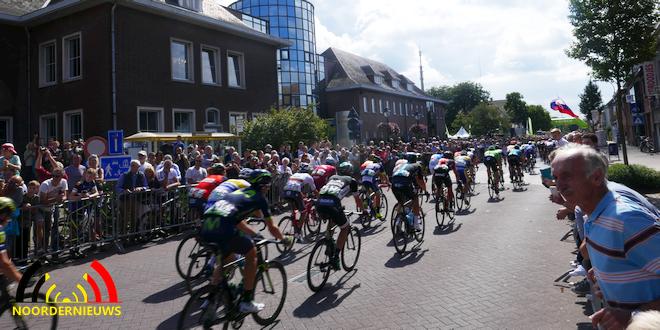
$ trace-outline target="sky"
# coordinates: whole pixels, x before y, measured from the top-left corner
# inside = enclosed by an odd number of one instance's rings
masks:
[[[516,91],[521,93],[528,104],[541,104],[554,117],[566,117],[550,109],[550,102],[557,97],[561,98],[579,115],[579,97],[589,79],[590,69],[581,62],[570,58],[564,53],[573,40],[572,27],[568,19],[568,0],[410,0],[405,2],[393,0],[310,0],[315,6],[317,52],[321,53],[329,47],[334,47],[384,63],[414,81],[419,86],[419,52],[421,48],[425,88],[469,81],[478,82],[489,92],[494,100],[504,99],[506,94]],[[598,83],[605,104],[611,97],[615,88],[609,83]]]

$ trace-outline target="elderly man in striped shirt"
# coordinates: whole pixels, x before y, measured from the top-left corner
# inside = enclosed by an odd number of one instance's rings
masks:
[[[635,312],[645,310],[660,310],[660,220],[657,209],[652,209],[629,194],[622,194],[608,188],[606,177],[608,164],[604,156],[590,147],[576,147],[558,151],[552,163],[552,172],[556,179],[557,188],[568,204],[578,205],[588,217],[584,225],[585,238],[589,255],[597,283],[608,306],[593,314],[592,319],[594,326],[600,325],[601,329],[624,329]]]

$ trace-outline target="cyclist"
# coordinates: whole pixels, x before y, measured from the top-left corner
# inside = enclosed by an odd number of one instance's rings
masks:
[[[239,172],[238,179],[228,179],[224,181],[219,185],[215,188],[212,191],[208,197],[204,210],[206,211],[218,201],[224,198],[226,195],[238,190],[243,189],[250,187],[250,184],[247,180],[250,176],[253,170],[248,168],[244,168]]]
[[[448,162],[438,162],[435,166],[432,171],[432,178],[434,193],[434,197],[438,198],[442,192],[442,186],[448,187],[448,191],[451,191],[452,185],[450,174],[452,170],[450,167]],[[449,205],[443,205],[444,208],[448,208]]]
[[[290,176],[284,188],[283,197],[291,206],[293,211],[304,211],[303,192],[313,192],[315,196],[318,196],[318,191],[315,185],[313,177],[308,173],[312,170],[310,164],[306,163],[302,163],[299,167],[298,172]],[[301,229],[299,226],[294,226],[295,239],[299,241],[302,240]]]
[[[22,274],[18,272],[15,266],[11,260],[7,252],[5,228],[10,220],[12,222],[12,216],[16,209],[14,202],[10,198],[4,197],[0,197],[0,274],[12,281],[16,281],[17,282],[21,280]]]
[[[463,194],[467,194],[468,185],[470,184],[469,179],[469,173],[471,165],[471,159],[467,156],[467,152],[463,149],[458,156],[455,156],[455,171],[456,169],[458,187],[456,188],[462,190]],[[469,201],[466,200],[467,205],[469,205]]]
[[[213,190],[226,180],[225,173],[225,167],[221,163],[217,163],[208,168],[208,176],[202,180],[195,186],[191,187],[188,193],[190,208],[196,212],[194,219],[197,219],[197,215],[201,215],[205,210],[207,201]]]
[[[434,174],[434,171],[437,166],[439,162],[443,157],[441,150],[438,150],[436,154],[431,155],[429,163],[429,168],[431,176],[432,175]]]
[[[521,163],[523,159],[522,156],[522,152],[519,145],[515,145],[509,152],[507,158],[509,164],[509,168],[511,183],[515,182],[514,181],[514,175],[518,175],[520,180],[522,180],[522,176]]]
[[[283,237],[279,229],[272,221],[268,203],[264,195],[269,189],[272,177],[269,171],[258,169],[250,172],[247,180],[251,186],[247,188],[241,189],[227,195],[216,203],[204,213],[204,220],[200,234],[203,241],[219,244],[221,254],[227,256],[234,253],[245,255],[244,284],[245,290],[242,297],[242,301],[239,306],[241,313],[253,313],[262,310],[266,305],[254,302],[254,286],[257,262],[256,257],[256,249],[251,238],[246,237],[244,233],[253,238],[258,237],[256,232],[245,223],[244,219],[251,215],[264,219],[270,233],[277,239],[283,240],[285,244],[291,244],[291,237]],[[216,267],[211,282],[211,292],[214,296],[219,290],[218,285],[222,271],[220,267]]]
[[[453,172],[458,181],[459,176],[456,170],[456,165],[454,159],[454,154],[450,151],[447,151],[443,152],[443,158],[439,161],[438,165],[445,165],[449,168],[451,172]],[[453,192],[453,187],[451,183],[451,179],[450,177],[448,182],[451,184],[445,186],[448,188],[448,201],[453,201],[454,197]],[[450,206],[451,208],[451,204],[450,202]]]
[[[361,205],[361,201],[358,194],[358,182],[350,176],[353,172],[353,167],[351,163],[347,162],[343,162],[339,165],[338,174],[330,177],[327,183],[320,190],[316,208],[319,215],[327,218],[340,228],[340,232],[337,240],[337,244],[330,261],[331,265],[335,270],[339,270],[339,254],[344,245],[350,229],[350,225],[341,205],[341,200],[350,194],[353,194],[356,205]]]
[[[379,211],[375,214],[377,219],[384,220],[380,212],[380,182],[381,178],[386,184],[389,184],[381,158],[375,154],[371,154],[368,161],[365,161],[361,166],[361,183],[366,190],[368,197],[371,192],[375,192],[374,199],[374,208]]]
[[[337,173],[335,165],[337,163],[329,163],[331,164],[320,165],[316,166],[310,175],[313,177],[316,188],[320,190],[327,182],[329,178]]]
[[[522,151],[523,149],[523,154],[527,161],[531,161],[534,162],[536,158],[536,149],[535,145],[532,141],[528,141],[528,142],[524,148],[521,147]]]
[[[422,165],[417,162],[417,154],[413,153],[406,153],[405,156],[406,157],[405,162],[403,160],[399,160],[395,166],[391,180],[393,193],[399,204],[401,205],[408,200],[412,200],[412,205],[414,216],[414,226],[416,231],[421,231],[421,226],[420,221],[421,215],[419,202],[417,194],[415,194],[415,186],[419,187],[423,191],[427,194],[426,186],[424,181]]]
[[[487,173],[489,178],[493,177],[494,179],[491,183],[496,193],[499,193],[499,184],[500,176],[502,172],[502,154],[501,150],[491,145],[485,153],[484,156],[484,164],[487,169]]]

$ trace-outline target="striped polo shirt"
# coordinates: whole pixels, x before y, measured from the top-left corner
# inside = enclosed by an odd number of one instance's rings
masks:
[[[660,299],[660,219],[657,215],[657,209],[650,210],[636,200],[609,190],[586,221],[584,225],[587,246],[592,265],[595,271],[599,286],[609,306],[628,309],[635,309],[644,304],[655,300]]]

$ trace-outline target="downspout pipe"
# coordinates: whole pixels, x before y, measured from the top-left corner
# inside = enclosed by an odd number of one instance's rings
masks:
[[[25,25],[24,29],[26,37],[26,56],[27,60],[26,65],[26,93],[27,101],[26,99],[27,115],[27,121],[28,141],[31,141],[33,138],[32,134],[31,109],[31,35],[28,27]]]
[[[112,86],[112,114],[113,130],[117,130],[117,97],[116,74],[116,41],[115,18],[115,12],[118,3],[114,2],[111,11],[111,64]]]

